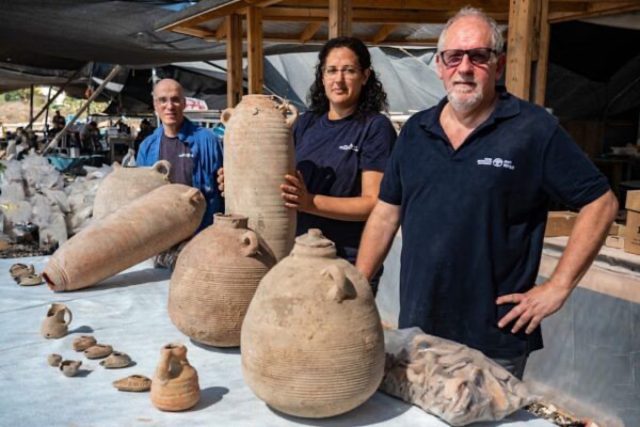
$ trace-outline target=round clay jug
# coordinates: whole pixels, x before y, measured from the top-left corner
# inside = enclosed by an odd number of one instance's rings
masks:
[[[180,411],[188,409],[196,405],[200,397],[200,390],[197,372],[189,363],[186,357],[187,349],[184,345],[171,343],[164,346],[161,351],[161,356],[151,383],[151,402],[159,409],[165,411]]]
[[[247,228],[248,219],[244,216],[216,213],[213,224],[202,231],[187,244],[179,255],[174,272],[171,277],[168,308],[170,318],[177,328],[197,342],[220,347],[240,346],[240,332],[242,323],[249,304],[261,279],[277,261],[261,238],[252,230]]]
[[[221,118],[226,127],[224,143],[225,213],[246,215],[249,219],[249,227],[257,232],[266,241],[278,260],[287,255],[291,250],[296,228],[296,211],[285,207],[281,194],[280,186],[284,181],[284,174],[295,174],[295,159],[291,128],[297,117],[297,110],[290,104],[277,102],[275,96],[261,95],[245,95],[236,108],[223,110]],[[287,111],[293,113],[287,117]]]
[[[68,334],[68,326],[72,320],[72,313],[67,306],[61,303],[52,303],[49,308],[41,326],[41,335],[46,338],[59,338]]]
[[[169,176],[171,165],[167,160],[160,160],[149,168],[141,167],[133,168],[123,167],[117,162],[112,163],[113,171],[106,176],[101,182],[97,190],[93,207],[93,218],[100,219],[104,217],[135,199],[149,192],[158,187],[169,183]]]
[[[385,358],[382,326],[370,287],[366,279],[347,261],[336,257],[335,245],[323,236],[318,229],[311,229],[307,234],[297,237],[291,255],[280,261],[262,280],[246,314],[241,333],[242,369],[245,381],[258,397],[277,410],[291,415],[314,418],[329,417],[349,411],[366,401],[377,389],[383,376]]]
[[[157,188],[126,205],[101,220],[92,223],[64,243],[50,258],[42,275],[51,290],[64,291],[79,289],[91,286],[157,254],[192,236],[197,229],[203,217],[206,203],[203,195],[198,189],[180,184],[168,184]]]

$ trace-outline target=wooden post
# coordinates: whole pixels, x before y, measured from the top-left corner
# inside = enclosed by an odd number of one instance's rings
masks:
[[[242,27],[242,17],[237,14],[231,14],[225,19],[227,47],[226,57],[227,63],[227,101],[228,107],[235,107],[241,100],[243,93],[243,80],[242,57],[243,56],[242,43],[243,34]]]
[[[538,12],[538,0],[510,0],[508,40],[506,75],[506,86],[511,93],[525,100],[530,100],[532,49],[532,41],[534,33],[534,14]]]
[[[538,51],[537,60],[534,65],[534,73],[535,77],[533,95],[533,101],[540,106],[544,106],[545,102],[546,87],[547,81],[549,52],[550,34],[550,24],[548,20],[549,0],[541,0],[541,9],[539,26]]]
[[[351,24],[352,20],[352,13],[353,15],[351,0],[329,0],[329,38],[333,38],[341,36],[351,36],[352,32]]]
[[[252,6],[248,7],[247,16],[248,59],[249,67],[249,88],[248,92],[251,94],[261,94],[264,80],[263,73],[263,43],[262,20],[262,9]]]

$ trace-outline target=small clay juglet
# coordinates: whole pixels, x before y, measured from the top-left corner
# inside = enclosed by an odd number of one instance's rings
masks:
[[[72,377],[76,375],[82,363],[81,361],[65,360],[60,363],[59,369],[65,376],[69,377]]]
[[[59,338],[65,336],[68,331],[68,326],[72,320],[72,314],[68,307],[60,303],[52,303],[41,326],[41,333],[44,338]],[[68,320],[64,319],[68,313]]]
[[[47,360],[48,364],[53,367],[58,367],[60,364],[62,360],[62,356],[58,354],[54,353],[53,353],[49,355],[48,354]]]

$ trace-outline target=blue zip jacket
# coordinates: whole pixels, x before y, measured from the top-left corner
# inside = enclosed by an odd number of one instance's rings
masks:
[[[185,118],[178,134],[179,141],[188,144],[193,157],[193,170],[192,185],[203,193],[207,203],[206,211],[198,232],[213,223],[213,213],[224,211],[224,202],[217,187],[216,177],[217,171],[223,164],[223,152],[221,140],[212,132],[193,123]],[[164,128],[160,126],[141,143],[136,160],[137,166],[152,166],[159,158],[161,140]]]

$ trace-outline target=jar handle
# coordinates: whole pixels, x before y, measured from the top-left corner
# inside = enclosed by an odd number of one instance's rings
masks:
[[[285,120],[286,125],[290,128],[293,126],[299,115],[299,111],[298,110],[294,105],[287,102],[285,105],[286,109],[289,113],[291,113]]]
[[[152,169],[168,178],[171,168],[171,164],[169,161],[165,160],[160,160],[153,164]]]
[[[194,188],[191,188],[186,191],[179,196],[182,197],[187,200],[190,204],[195,205],[196,205],[204,201],[204,197],[203,195],[198,189]]]
[[[234,109],[233,107],[229,107],[229,108],[224,109],[221,114],[220,119],[223,125],[227,126],[227,124],[229,121],[233,113]]]
[[[336,265],[330,265],[320,272],[325,277],[330,277],[333,281],[327,295],[328,298],[334,300],[339,303],[347,299],[355,299],[357,295],[356,289],[351,282],[346,276],[343,268]]]
[[[246,257],[255,256],[258,252],[259,246],[259,242],[257,234],[251,230],[247,230],[241,237],[241,242],[243,246],[242,251],[242,255]]]
[[[73,317],[72,313],[69,308],[65,306],[62,311],[63,311],[63,322],[65,326],[68,326],[71,322]],[[68,321],[65,321],[65,314],[68,314]]]

